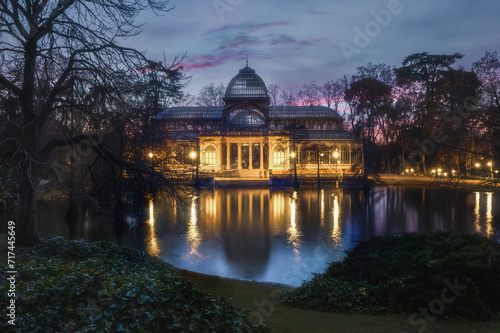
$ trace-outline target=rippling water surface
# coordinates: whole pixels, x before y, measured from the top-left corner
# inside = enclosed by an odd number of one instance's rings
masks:
[[[370,236],[406,232],[445,231],[476,232],[499,239],[500,221],[500,193],[477,192],[465,198],[448,189],[417,187],[379,187],[368,193],[338,189],[302,189],[298,191],[280,191],[265,189],[219,189],[201,192],[198,196],[187,198],[184,205],[158,201],[147,202],[142,219],[137,225],[120,237],[119,242],[144,250],[178,267],[199,272],[229,277],[298,285],[304,280],[311,278],[313,272],[322,272],[330,262],[338,259],[359,240],[367,240]],[[93,240],[105,238],[116,240],[115,230],[107,215],[101,212],[88,211],[75,228],[75,237]],[[69,229],[63,219],[66,203],[61,202],[40,208],[40,227],[45,238],[60,235],[68,237]]]

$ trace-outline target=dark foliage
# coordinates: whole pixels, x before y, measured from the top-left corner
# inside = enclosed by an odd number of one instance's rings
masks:
[[[257,332],[266,331],[263,326],[252,324],[245,315],[215,296],[203,292],[193,284],[182,280],[169,265],[142,252],[119,246],[107,241],[92,243],[81,241],[66,241],[61,238],[56,238],[38,245],[23,256],[27,261],[18,271],[17,279],[18,285],[16,329],[20,332],[197,332]],[[2,293],[6,293],[7,283],[1,285]]]
[[[392,236],[375,237],[366,242],[362,242],[349,251],[344,261],[332,263],[324,273],[318,275],[298,288],[285,294],[282,299],[287,304],[299,307],[325,311],[366,313],[401,312],[419,312],[421,308],[428,308],[433,301],[442,300],[443,290],[447,300],[454,299],[450,302],[442,302],[445,306],[437,315],[443,317],[455,317],[486,320],[500,317],[500,243],[477,234],[466,235],[438,232],[430,234],[404,234]],[[450,286],[460,286],[455,294]]]

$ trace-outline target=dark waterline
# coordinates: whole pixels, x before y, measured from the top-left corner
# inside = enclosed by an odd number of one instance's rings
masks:
[[[75,238],[91,240],[108,239],[132,246],[158,256],[177,267],[203,273],[235,278],[299,285],[304,280],[311,278],[313,272],[322,272],[330,262],[341,258],[345,250],[352,248],[356,241],[365,240],[372,236],[403,232],[452,231],[471,233],[476,232],[499,239],[500,221],[500,193],[484,192],[472,194],[466,198],[449,189],[436,188],[395,186],[376,188],[368,193],[338,189],[302,189],[298,192],[263,189],[217,189],[213,191],[202,191],[198,197],[188,198],[186,205],[173,205],[167,202],[149,202],[139,223],[117,239],[111,216],[88,209],[75,227]],[[41,206],[39,210],[40,230],[43,238],[58,236],[69,237],[69,228],[63,218],[67,205],[66,201]]]

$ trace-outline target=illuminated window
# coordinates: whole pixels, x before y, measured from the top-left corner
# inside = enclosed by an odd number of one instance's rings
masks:
[[[344,146],[342,147],[341,158],[341,163],[345,164],[349,164],[350,162],[350,150],[348,146]]]
[[[276,166],[280,166],[284,165],[285,161],[285,154],[284,150],[281,149],[283,148],[277,148],[274,152],[274,165]]]
[[[216,151],[214,147],[212,145],[205,150],[206,160],[206,164],[209,165],[215,165],[216,163]]]

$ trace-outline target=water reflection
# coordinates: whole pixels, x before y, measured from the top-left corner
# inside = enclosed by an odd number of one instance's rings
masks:
[[[492,238],[495,234],[495,228],[494,223],[495,221],[493,213],[494,207],[493,202],[493,198],[494,194],[491,192],[482,193],[478,192],[473,193],[475,199],[474,208],[474,226],[475,232],[482,233]]]
[[[149,199],[149,218],[147,222],[147,226],[148,226],[147,230],[145,244],[146,242],[146,252],[153,256],[159,256],[160,252],[160,247],[158,243],[158,237],[156,234],[155,223],[154,204],[153,199]]]
[[[201,234],[198,229],[197,207],[196,202],[199,197],[193,196],[191,199],[191,204],[190,208],[189,221],[187,227],[187,234],[186,236],[189,247],[189,251],[186,256],[186,260],[191,261],[195,261],[200,260],[201,256],[198,250],[201,244],[202,238]]]
[[[474,192],[466,199],[460,199],[454,190],[396,186],[377,188],[368,193],[338,189],[302,189],[298,191],[280,191],[265,189],[217,189],[213,191],[203,191],[197,196],[188,198],[184,204],[149,200],[146,210],[149,214],[147,222],[131,229],[123,238],[123,243],[142,249],[178,267],[223,276],[295,284],[312,277],[312,273],[323,271],[331,261],[339,259],[356,241],[365,240],[372,236],[415,231],[454,230],[460,232],[479,232],[489,236],[499,238],[500,222],[500,193]],[[44,238],[60,235],[67,237],[68,233],[60,208],[66,205],[57,204],[50,209],[41,209],[39,219]],[[93,240],[102,238],[115,239],[109,225],[96,218],[101,212],[87,212],[86,217],[76,230],[77,237]]]
[[[487,197],[486,204],[486,222],[485,220],[486,226],[486,235],[490,237],[493,235],[493,225],[492,227],[493,222],[492,207],[493,193],[489,192],[491,193],[486,193]]]
[[[341,233],[341,228],[339,220],[340,214],[340,210],[339,206],[338,197],[337,195],[332,195],[334,196],[333,209],[333,218],[332,237],[332,241],[336,246],[341,243],[342,238]]]
[[[289,198],[290,214],[290,226],[288,229],[288,243],[291,244],[294,254],[294,260],[299,263],[301,259],[300,246],[301,248],[301,238],[302,234],[297,227],[297,193],[298,192],[294,191],[292,197]]]

